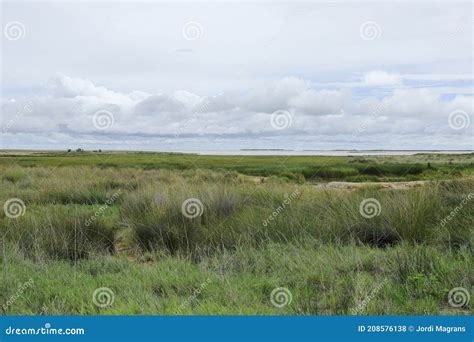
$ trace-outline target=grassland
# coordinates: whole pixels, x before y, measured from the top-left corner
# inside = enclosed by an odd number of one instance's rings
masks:
[[[473,314],[472,304],[452,305],[447,295],[453,288],[462,287],[470,291],[474,282],[474,263],[473,154],[364,157],[242,157],[139,153],[8,153],[0,155],[0,198],[2,205],[12,199],[20,199],[24,204],[17,218],[6,210],[0,212],[0,312],[7,314],[313,314]],[[321,188],[314,184],[333,180],[365,182],[427,180],[423,184],[408,190],[381,189],[373,184],[352,190]],[[292,298],[280,307],[271,301],[273,289],[285,287]],[[114,301],[99,306],[94,292],[105,287]],[[375,213],[362,205],[368,200],[376,200]],[[190,207],[183,205],[192,198]]]
[[[90,152],[71,152],[67,153],[51,152],[22,153],[18,152],[0,152],[0,165],[11,164],[28,167],[45,166],[59,167],[64,166],[92,166],[100,168],[136,168],[146,170],[157,170],[161,169],[176,170],[191,170],[202,169],[218,171],[234,171],[242,174],[263,177],[274,176],[297,180],[315,181],[332,180],[361,181],[387,181],[434,179],[444,179],[469,174],[474,174],[474,153],[464,154],[420,154],[412,156],[380,156],[358,157],[332,156],[207,156],[188,154],[179,154],[140,152],[117,153],[111,152],[94,153]]]

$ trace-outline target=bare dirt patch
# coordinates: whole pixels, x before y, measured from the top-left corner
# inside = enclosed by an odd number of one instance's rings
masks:
[[[355,182],[333,181],[335,182],[323,183],[319,183],[314,185],[318,188],[328,188],[348,190],[354,190],[369,187],[374,187],[379,188],[383,190],[385,189],[404,190],[416,187],[421,186],[427,183],[429,181],[415,181],[393,182],[369,182],[359,183]]]

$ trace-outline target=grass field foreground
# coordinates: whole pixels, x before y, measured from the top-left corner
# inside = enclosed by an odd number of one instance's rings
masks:
[[[345,157],[297,157],[287,164],[286,159],[266,157],[258,165],[256,157],[232,157],[234,164],[222,157],[205,157],[186,168],[188,156],[155,156],[149,168],[135,155],[104,154],[100,159],[90,153],[81,156],[68,156],[55,166],[51,155],[4,156],[0,161],[1,185],[0,196],[5,209],[0,214],[1,249],[0,258],[0,308],[4,314],[324,314],[473,314],[468,301],[462,305],[452,305],[449,295],[456,287],[470,290],[474,280],[473,264],[474,227],[472,156],[367,157],[368,163]],[[375,168],[405,168],[405,164],[427,166],[415,178],[431,181],[407,190],[382,189],[373,185],[352,190],[319,188],[313,184],[316,180],[348,179],[334,169],[355,168],[357,163],[373,164]],[[307,177],[302,171],[307,167],[325,169],[329,177]],[[410,175],[393,172],[393,177],[407,180]],[[293,166],[295,171],[280,170],[278,165]],[[375,180],[387,180],[391,177],[379,174]],[[5,164],[7,159],[16,161],[15,165]]]

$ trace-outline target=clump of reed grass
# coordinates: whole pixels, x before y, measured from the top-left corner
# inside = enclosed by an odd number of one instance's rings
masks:
[[[127,226],[131,228],[137,242],[146,250],[151,250],[164,248],[172,252],[191,252],[201,247],[205,248],[207,244],[212,244],[212,230],[215,224],[226,218],[230,218],[239,208],[241,201],[241,196],[223,187],[209,185],[204,188],[195,187],[191,189],[182,189],[173,192],[172,189],[160,190],[156,192],[146,191],[133,193],[122,200],[120,211],[122,219]],[[187,217],[183,212],[183,203],[190,198],[196,198],[199,202],[197,209],[200,213],[195,217]]]
[[[19,167],[10,167],[3,171],[2,178],[3,181],[5,181],[13,183],[17,183],[21,181],[22,180],[29,178],[29,176],[25,169],[23,169]]]
[[[29,207],[23,216],[16,218],[4,218],[1,223],[2,235],[10,242],[14,243],[27,256],[37,260],[61,259],[74,260],[88,257],[95,254],[111,253],[114,240],[114,232],[99,218],[95,220],[89,219],[94,215],[93,211],[74,206],[47,206],[40,208],[33,208]]]

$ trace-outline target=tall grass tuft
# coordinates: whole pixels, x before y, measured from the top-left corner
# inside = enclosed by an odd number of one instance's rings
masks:
[[[38,260],[58,259],[75,260],[88,257],[95,254],[111,253],[114,239],[114,232],[103,223],[101,219],[90,220],[94,212],[73,206],[49,206],[39,209],[29,208],[24,216],[12,219],[3,218],[1,228],[3,236],[9,241],[14,243],[28,257]]]

